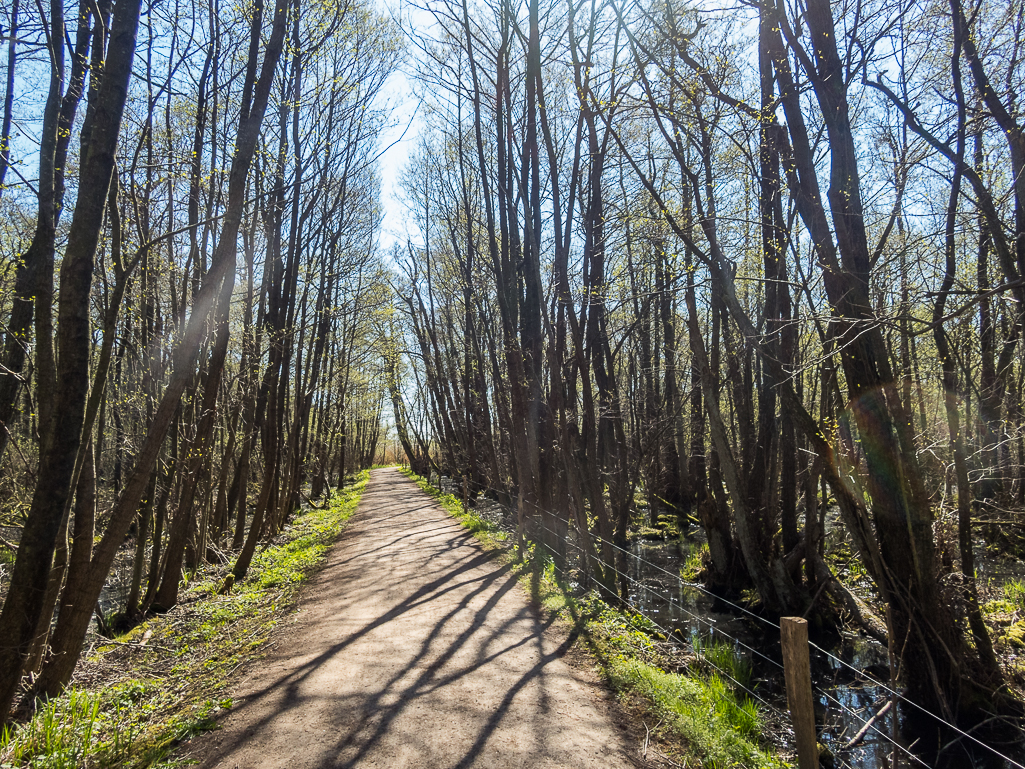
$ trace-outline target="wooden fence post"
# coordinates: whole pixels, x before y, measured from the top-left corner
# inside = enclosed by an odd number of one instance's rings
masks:
[[[818,769],[819,765],[810,671],[807,621],[797,617],[783,617],[780,622],[781,638],[788,703],[796,735],[799,769]]]

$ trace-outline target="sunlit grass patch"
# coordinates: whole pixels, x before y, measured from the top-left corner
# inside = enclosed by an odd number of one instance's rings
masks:
[[[234,674],[244,662],[254,659],[295,600],[299,587],[320,565],[328,547],[336,539],[355,510],[370,475],[366,471],[323,506],[302,511],[271,544],[255,557],[247,577],[222,596],[219,592],[232,564],[205,567],[187,583],[178,607],[164,615],[151,618],[112,643],[99,646],[92,656],[81,664],[78,679],[85,680],[54,700],[40,704],[31,720],[8,730],[0,739],[0,767],[60,768],[65,767],[169,767],[182,765],[187,759],[169,757],[173,750],[189,736],[216,727],[216,716],[233,705],[226,692]]]
[[[727,644],[698,644],[692,666],[684,672],[668,672],[660,635],[653,636],[644,619],[608,608],[594,596],[581,603],[587,635],[610,683],[617,691],[641,700],[643,708],[684,745],[686,752],[711,769],[742,766],[746,769],[784,767],[784,763],[760,746],[762,724],[758,708],[742,689],[750,684],[751,666]]]
[[[1003,588],[1004,595],[1009,602],[1018,609],[1025,610],[1025,580],[1012,580],[1006,583]]]
[[[100,720],[101,697],[97,694],[72,691],[67,696],[45,704],[31,721],[22,728],[6,728],[0,739],[0,755],[4,755],[6,767],[24,765],[73,768],[83,765],[88,755],[98,753],[97,727]]]
[[[690,582],[695,582],[701,579],[707,568],[710,557],[707,543],[691,543],[681,539],[681,553],[685,556],[684,561],[680,568],[680,575],[683,580]]]
[[[725,676],[737,686],[746,688],[750,686],[753,674],[753,667],[750,660],[740,655],[730,643],[723,641],[697,641],[694,646],[694,650],[708,667],[710,671]]]
[[[611,660],[607,667],[608,676],[615,686],[641,696],[650,703],[650,710],[687,742],[704,766],[713,769],[729,767],[783,767],[782,762],[759,748],[756,742],[760,724],[757,708],[751,700],[734,697],[727,681],[715,674],[707,677],[670,673],[636,659],[622,658]]]

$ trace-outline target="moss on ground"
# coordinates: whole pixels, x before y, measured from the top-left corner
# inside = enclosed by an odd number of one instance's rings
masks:
[[[39,704],[32,719],[0,735],[0,768],[67,769],[82,767],[178,767],[190,762],[171,755],[175,747],[190,736],[215,727],[215,718],[233,705],[227,691],[232,677],[241,665],[258,657],[272,630],[294,606],[299,586],[313,574],[355,510],[369,477],[365,471],[321,507],[301,511],[278,537],[256,555],[246,578],[224,595],[218,595],[232,564],[206,567],[194,575],[182,593],[180,604],[169,613],[152,618],[111,642],[98,645],[80,664],[72,686],[63,696]]]
[[[684,559],[683,563],[680,568],[680,575],[683,580],[689,582],[698,582],[703,578],[710,564],[710,555],[708,544],[704,542],[698,543],[690,542],[681,538],[680,543],[680,552]]]
[[[643,615],[609,606],[594,591],[577,597],[560,578],[548,554],[530,544],[520,559],[503,531],[470,511],[464,511],[459,498],[442,492],[407,469],[402,471],[477,537],[488,550],[501,550],[543,611],[569,621],[585,640],[603,676],[629,709],[659,724],[651,732],[662,741],[663,748],[675,754],[675,760],[714,769],[781,769],[789,765],[762,746],[763,717],[756,706],[722,671],[746,686],[750,681],[750,669],[727,647],[716,646],[702,650],[681,663],[679,648],[669,642]]]

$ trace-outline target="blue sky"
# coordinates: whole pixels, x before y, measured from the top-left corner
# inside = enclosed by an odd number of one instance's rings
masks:
[[[404,244],[408,236],[418,241],[418,233],[410,230],[408,212],[403,201],[401,186],[401,176],[416,146],[422,124],[418,110],[419,100],[415,94],[413,85],[407,73],[414,68],[412,61],[406,61],[401,69],[391,76],[381,96],[393,109],[389,127],[380,136],[380,147],[383,152],[379,162],[383,216],[380,244],[386,254],[395,243]],[[381,0],[384,11],[400,24],[406,33],[428,31],[434,24],[434,18],[430,13],[403,0]],[[415,46],[410,45],[407,52],[410,57],[415,56]]]
[[[401,175],[415,146],[420,123],[417,111],[418,99],[413,95],[411,85],[405,73],[400,71],[393,74],[385,86],[385,91],[382,95],[393,107],[392,119],[388,127],[380,136],[380,146],[383,151],[378,163],[381,182],[381,200],[383,211],[383,218],[380,243],[386,254],[394,243],[404,243],[407,236],[407,212],[403,202],[400,184]]]

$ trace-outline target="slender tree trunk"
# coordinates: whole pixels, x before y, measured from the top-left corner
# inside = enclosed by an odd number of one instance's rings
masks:
[[[6,72],[7,76],[5,86],[3,112],[0,122],[0,196],[1,198],[5,187],[6,176],[10,163],[10,139],[13,116],[13,110],[15,79],[17,57],[16,42],[19,29],[19,16],[20,0],[12,0],[10,11],[10,26],[8,30],[8,54]]]

